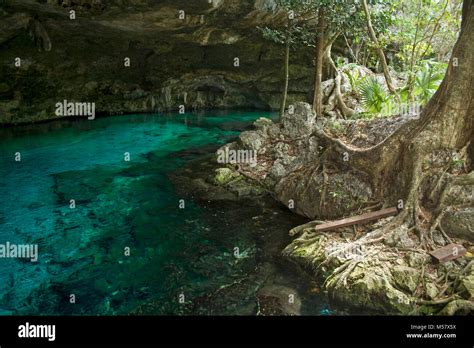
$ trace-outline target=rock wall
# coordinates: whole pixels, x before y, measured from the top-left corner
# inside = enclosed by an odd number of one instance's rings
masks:
[[[0,2],[0,123],[7,124],[38,121],[55,118],[55,104],[63,100],[96,103],[96,112],[106,114],[168,111],[177,111],[180,105],[185,105],[187,110],[207,108],[246,108],[277,109],[280,99],[283,75],[283,53],[280,47],[263,40],[256,27],[281,20],[283,14],[275,12],[274,0],[213,0],[173,1],[167,0],[9,0]],[[312,50],[308,49],[292,53],[291,76],[289,102],[309,100],[312,87]],[[130,66],[126,66],[126,58],[130,58]],[[76,19],[70,19],[73,10]]]

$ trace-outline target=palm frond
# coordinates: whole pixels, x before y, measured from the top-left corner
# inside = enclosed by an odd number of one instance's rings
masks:
[[[379,82],[377,78],[373,76],[368,77],[364,78],[358,87],[358,91],[361,97],[362,104],[366,112],[379,114],[382,110],[383,106],[389,99],[389,94],[387,89],[384,85]]]

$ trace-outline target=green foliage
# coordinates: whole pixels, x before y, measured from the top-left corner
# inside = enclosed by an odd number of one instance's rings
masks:
[[[347,58],[342,58],[344,57],[337,56],[335,60],[335,64],[337,68],[341,68],[347,64]]]
[[[328,124],[328,126],[330,129],[336,133],[341,132],[343,131],[344,127],[340,122],[336,121],[330,121]]]
[[[415,75],[413,93],[413,98],[422,104],[426,104],[431,98],[437,90],[443,79],[447,68],[447,64],[433,61],[423,61],[415,68],[417,69]],[[400,92],[400,97],[402,102],[409,102],[408,93],[409,86],[405,86]]]
[[[366,35],[366,20],[360,4],[359,0],[308,0],[315,12],[320,8],[324,9],[326,28],[326,34],[330,35],[334,33],[339,32],[348,36],[361,38]],[[385,32],[392,22],[392,12],[393,8],[387,0],[367,0],[372,7],[378,9],[371,14],[374,27],[378,32]]]
[[[350,64],[349,64],[347,70],[344,70],[345,75],[348,77],[351,87],[353,91],[358,91],[360,84],[363,79],[362,79],[358,70],[356,69],[352,69],[351,67],[356,65]]]
[[[307,19],[305,16],[312,8],[310,2],[306,0],[276,0],[277,7],[287,12],[286,26],[257,28],[262,34],[265,39],[269,40],[281,45],[288,45],[293,48],[301,46],[314,46],[314,39],[315,37],[314,28],[308,25]]]
[[[462,159],[453,159],[452,162],[452,164],[454,168],[459,170],[464,168],[465,164],[464,160]]]
[[[428,102],[436,91],[443,80],[447,64],[442,63],[438,63],[430,61],[424,61],[419,69],[416,74],[415,81],[414,96],[420,101],[424,104]]]
[[[392,29],[387,36],[387,40],[393,44],[397,49],[396,57],[397,57],[402,69],[408,70],[413,60],[416,62],[429,57],[437,56],[438,60],[447,61],[455,41],[460,22],[460,7],[463,0],[422,0],[418,1],[408,0],[397,0],[393,2],[397,14],[394,18]]]
[[[365,17],[358,0],[276,0],[277,8],[281,9],[287,12],[290,20],[286,28],[259,28],[263,33],[266,38],[280,44],[286,43],[285,34],[289,29],[294,35],[291,39],[293,46],[300,45],[313,46],[318,32],[315,28],[317,21],[319,9],[324,11],[324,23],[325,21],[324,33],[326,37],[331,37],[338,34],[344,34],[354,37],[360,37],[366,34],[366,26]],[[372,14],[372,21],[375,29],[379,32],[385,32],[392,22],[392,14],[393,6],[382,0],[370,0],[367,2],[377,9]]]
[[[380,114],[385,104],[389,102],[391,98],[389,93],[385,85],[381,84],[376,77],[370,76],[363,79],[360,84],[358,88],[358,93],[360,94],[362,103],[366,112],[376,114]]]

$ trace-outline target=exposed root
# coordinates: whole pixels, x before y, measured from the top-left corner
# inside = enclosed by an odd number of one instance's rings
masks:
[[[302,225],[298,226],[290,230],[289,233],[290,236],[295,236],[307,229],[311,229],[318,225],[325,223],[324,221],[316,220],[315,220]]]
[[[333,272],[330,277],[328,277],[323,285],[323,286],[327,287],[328,286],[332,287],[333,285],[335,288],[340,281],[345,286],[347,286],[347,279],[348,277],[355,268],[361,261],[359,260],[352,260],[344,263]]]
[[[441,299],[435,300],[427,300],[419,299],[415,301],[417,304],[426,305],[437,305],[446,304],[452,301],[457,299],[461,299],[462,298],[458,295],[456,294],[449,297]]]
[[[343,98],[341,91],[341,82],[342,76],[339,70],[336,66],[332,58],[329,55],[328,60],[332,69],[335,73],[334,84],[334,88],[333,93],[335,97],[337,104],[338,108],[342,114],[343,118],[347,118],[351,116],[355,113],[355,111],[347,106],[344,101]]]

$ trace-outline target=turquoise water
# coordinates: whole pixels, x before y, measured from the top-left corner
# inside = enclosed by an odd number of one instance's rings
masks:
[[[281,283],[294,281],[278,273],[279,266],[267,261],[273,257],[263,237],[256,237],[257,233],[270,233],[267,228],[255,222],[259,215],[280,220],[278,233],[283,237],[297,221],[285,211],[252,203],[244,206],[240,203],[199,204],[179,193],[169,177],[191,162],[203,158],[217,146],[228,141],[258,117],[272,115],[253,112],[235,112],[223,114],[191,115],[135,115],[89,120],[65,121],[27,127],[1,130],[0,161],[0,243],[38,244],[39,260],[35,263],[19,259],[0,259],[0,314],[36,314],[111,315],[134,313],[157,314],[252,314],[255,291],[269,274],[282,278]],[[327,306],[318,298],[309,298],[311,313],[325,313]],[[232,254],[236,246],[244,256],[236,259]],[[211,293],[220,295],[210,310]],[[276,242],[275,251],[285,245],[281,240]],[[185,209],[179,209],[180,199],[185,199]],[[22,161],[14,161],[18,151]],[[75,208],[70,208],[70,200],[75,200]]]

